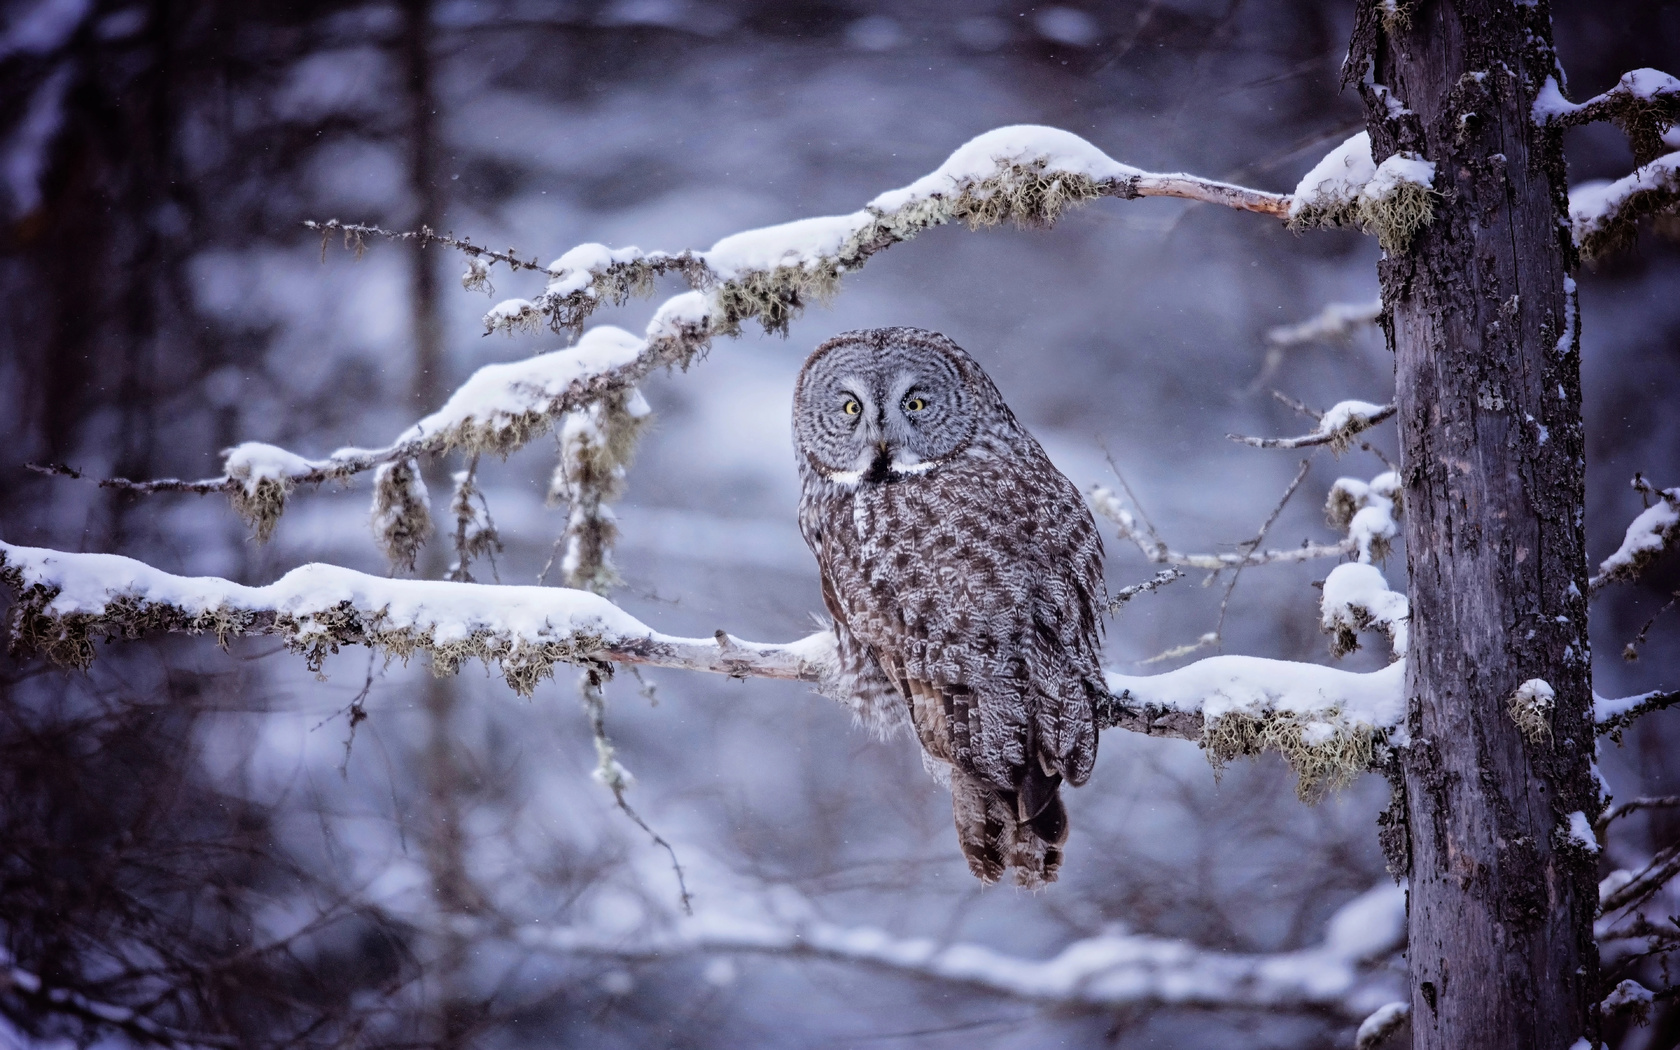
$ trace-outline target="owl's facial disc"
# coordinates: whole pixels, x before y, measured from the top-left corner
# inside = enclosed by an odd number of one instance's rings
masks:
[[[975,434],[974,391],[961,366],[964,360],[941,348],[912,341],[883,343],[871,338],[827,343],[807,362],[795,394],[795,426],[798,443],[810,467],[830,482],[847,486],[893,482],[934,470],[967,449]]]

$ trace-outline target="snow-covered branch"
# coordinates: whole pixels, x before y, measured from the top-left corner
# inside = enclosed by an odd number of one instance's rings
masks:
[[[1655,690],[1646,693],[1620,698],[1606,698],[1594,694],[1594,718],[1598,735],[1611,735],[1618,734],[1646,714],[1680,704],[1680,690],[1669,691]]]
[[[1636,580],[1670,545],[1680,541],[1680,486],[1659,491],[1647,485],[1641,490],[1656,497],[1656,502],[1641,513],[1628,526],[1622,543],[1618,549],[1601,563],[1598,573],[1589,580],[1589,590],[1595,591],[1612,582]]]
[[[1416,232],[1432,222],[1437,191],[1433,190],[1435,164],[1410,151],[1400,151],[1378,163],[1374,159],[1368,132],[1358,132],[1328,154],[1303,177],[1289,201],[1286,219],[1293,228],[1353,226],[1377,237],[1384,251],[1395,254],[1405,251]]]
[[[515,691],[527,695],[561,663],[597,668],[620,663],[809,682],[823,690],[833,677],[836,657],[832,633],[823,631],[787,645],[746,642],[720,631],[710,640],[661,635],[597,594],[574,589],[392,579],[325,565],[302,565],[268,586],[251,587],[212,577],[180,577],[116,555],[59,552],[0,543],[0,580],[15,594],[10,623],[13,650],[41,653],[63,665],[85,667],[94,659],[96,641],[165,633],[276,636],[318,671],[327,655],[349,645],[366,645],[398,659],[424,652],[437,673],[453,673],[471,658],[495,668]],[[1403,709],[1399,664],[1369,674],[1254,657],[1219,656],[1154,676],[1109,675],[1112,693],[1098,713],[1101,727],[1211,742],[1214,729],[1240,714],[1248,727],[1213,752],[1221,760],[1272,745],[1284,749],[1311,784],[1324,779],[1319,767],[1334,750],[1339,778],[1369,766],[1380,735],[1396,732]]]
[[[1350,447],[1356,435],[1392,417],[1398,409],[1394,403],[1381,406],[1358,400],[1351,400],[1338,403],[1325,412],[1312,432],[1302,436],[1283,438],[1261,438],[1233,434],[1227,435],[1229,439],[1252,447],[1272,449],[1294,449],[1323,445],[1327,445],[1338,454]]]
[[[1007,955],[983,945],[908,937],[877,928],[843,926],[821,920],[802,902],[782,894],[777,914],[740,915],[717,909],[703,910],[666,928],[632,933],[522,925],[496,931],[532,951],[634,962],[654,962],[695,955],[771,955],[867,966],[911,978],[966,985],[988,993],[1046,1005],[1107,1009],[1127,1006],[1329,1012],[1354,1023],[1394,996],[1395,979],[1386,966],[1404,944],[1405,891],[1385,883],[1353,899],[1331,916],[1322,942],[1297,951],[1266,955],[1204,949],[1180,940],[1117,931],[1072,942],[1052,958],[1037,960]]]
[[[810,301],[834,294],[843,275],[859,268],[873,255],[930,228],[957,221],[974,228],[999,224],[1048,225],[1067,207],[1099,198],[1175,197],[1285,218],[1290,198],[1181,173],[1149,173],[1114,160],[1077,135],[1053,128],[1024,125],[992,129],[960,147],[936,170],[905,187],[883,193],[854,213],[806,219],[730,235],[706,250],[648,251],[589,243],[575,247],[547,265],[426,230],[397,234],[375,227],[330,222],[305,224],[326,236],[341,230],[356,248],[367,235],[438,241],[468,253],[471,265],[462,282],[470,287],[487,287],[491,262],[547,275],[547,287],[533,300],[508,298],[485,315],[486,331],[509,330],[541,324],[576,330],[601,303],[622,303],[633,295],[651,293],[657,277],[673,273],[708,294],[715,332],[733,334],[744,320],[755,319],[768,331],[781,331]]]
[[[1310,319],[1293,324],[1274,327],[1267,331],[1265,337],[1268,344],[1276,348],[1286,348],[1310,343],[1343,340],[1375,323],[1382,313],[1383,305],[1381,298],[1369,301],[1354,303],[1329,303]]]
[[[1623,247],[1631,241],[1639,218],[1680,204],[1680,151],[1668,153],[1638,167],[1634,172],[1615,181],[1594,180],[1577,185],[1569,193],[1569,217],[1574,243],[1587,258],[1596,258]]]
[[[709,640],[663,636],[596,594],[572,589],[393,579],[322,564],[302,565],[268,586],[251,587],[212,577],[180,577],[116,555],[59,552],[0,543],[0,579],[15,593],[10,640],[14,650],[38,652],[63,665],[85,667],[93,661],[97,639],[133,638],[152,633],[215,634],[220,642],[238,635],[273,634],[318,670],[327,655],[347,645],[367,645],[398,659],[425,652],[438,673],[452,673],[474,657],[497,669],[513,690],[526,695],[560,663],[599,667],[609,663],[647,664],[729,674],[825,683],[835,664],[833,636],[825,631],[786,645],[763,645],[719,635]]]
[[[712,332],[704,296],[690,292],[671,298],[658,309],[642,340],[613,325],[593,328],[573,347],[479,369],[440,407],[381,448],[343,448],[322,459],[309,459],[273,445],[249,441],[226,451],[222,476],[195,481],[102,479],[100,485],[135,492],[179,491],[228,493],[237,512],[251,524],[259,540],[268,538],[297,485],[346,480],[360,473],[458,449],[474,454],[507,455],[554,428],[563,418],[606,400],[639,401],[635,386],[657,367],[684,365],[708,345]],[[401,493],[390,475],[377,488],[385,505],[375,504],[375,525],[382,545],[400,561],[408,553],[405,540],[392,539],[393,509],[402,503],[418,506],[414,493]],[[36,467],[45,472],[80,477],[79,473],[64,467]],[[412,538],[422,533],[405,525]]]
[[[1627,135],[1637,163],[1645,163],[1663,152],[1662,134],[1680,121],[1680,82],[1667,73],[1651,68],[1640,68],[1624,74],[1613,88],[1579,104],[1564,99],[1556,77],[1548,77],[1533,105],[1533,118],[1539,125],[1563,128],[1601,121],[1611,121]]]

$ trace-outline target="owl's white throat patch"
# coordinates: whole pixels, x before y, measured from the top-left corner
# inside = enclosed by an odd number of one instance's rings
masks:
[[[886,464],[887,479],[880,477],[880,463],[866,469],[860,469],[822,472],[829,482],[847,487],[855,487],[865,480],[883,481],[890,480],[892,476],[902,477],[923,474],[944,463],[944,457],[907,463],[895,459]]]
[[[892,472],[900,474],[919,474],[924,473],[941,464],[944,459],[930,459],[907,464],[894,459],[888,466]]]

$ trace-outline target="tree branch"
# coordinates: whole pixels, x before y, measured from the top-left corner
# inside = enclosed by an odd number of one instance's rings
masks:
[[[238,1046],[238,1040],[232,1036],[182,1031],[160,1023],[131,1008],[94,1000],[72,989],[48,985],[39,975],[17,966],[6,950],[0,947],[0,990],[16,994],[43,1012],[71,1015],[101,1028],[114,1029],[142,1043],[172,1047],[195,1048],[210,1046]]]
[[[95,642],[161,633],[214,634],[224,645],[230,636],[276,635],[314,671],[343,646],[364,645],[400,659],[424,652],[437,674],[455,673],[470,658],[495,668],[514,691],[526,696],[561,663],[602,670],[613,664],[643,665],[806,682],[830,691],[838,667],[834,636],[826,630],[787,644],[754,643],[719,632],[709,640],[662,635],[596,594],[572,589],[393,579],[326,565],[304,565],[265,587],[251,587],[212,577],[179,577],[120,556],[59,552],[0,543],[0,579],[14,594],[10,644],[14,652],[43,654],[60,665],[87,667],[96,655]],[[1272,734],[1249,743],[1277,745],[1295,760],[1356,740],[1368,766],[1375,738],[1398,727],[1404,707],[1396,667],[1364,675],[1319,665],[1222,655],[1156,676],[1111,675],[1097,714],[1098,726],[1202,741],[1205,721],[1240,715]],[[1290,747],[1285,724],[1318,742]]]
[[[1582,103],[1572,103],[1564,98],[1555,77],[1549,77],[1537,96],[1533,108],[1533,117],[1540,125],[1563,128],[1601,121],[1613,122],[1627,136],[1638,164],[1647,163],[1662,152],[1661,134],[1680,120],[1680,82],[1670,75],[1651,68],[1641,68],[1624,74],[1615,87]]]
[[[1578,249],[1589,259],[1599,258],[1630,245],[1635,235],[1637,219],[1680,204],[1680,150],[1659,157],[1642,165],[1630,174],[1612,182],[1599,180],[1579,184],[1569,192],[1568,206],[1572,237]]]
[[[1275,563],[1295,563],[1329,557],[1343,557],[1357,553],[1357,544],[1351,537],[1335,544],[1306,544],[1298,548],[1254,550],[1225,553],[1185,553],[1173,550],[1147,527],[1139,525],[1114,492],[1102,486],[1094,486],[1089,497],[1095,512],[1117,526],[1122,537],[1134,543],[1151,562],[1179,567],[1218,571]]]
[[[642,379],[659,367],[685,365],[708,346],[713,332],[703,296],[687,292],[664,302],[648,326],[645,340],[610,325],[593,328],[575,346],[510,363],[484,366],[457,389],[440,409],[411,426],[391,444],[377,449],[345,448],[324,459],[311,460],[274,446],[250,441],[225,452],[224,475],[197,481],[102,479],[99,485],[142,493],[166,491],[229,492],[236,510],[253,525],[259,539],[267,539],[295,486],[345,480],[369,470],[459,448],[475,455],[487,452],[505,456],[552,429],[562,417],[614,396],[628,396]],[[87,476],[65,465],[29,465],[36,472],[81,479]]]
[[[1618,581],[1633,582],[1671,545],[1680,540],[1680,487],[1658,490],[1644,482],[1643,477],[1637,475],[1633,485],[1648,497],[1653,495],[1657,499],[1631,522],[1617,551],[1601,563],[1598,573],[1589,580],[1589,593],[1597,591],[1609,583]]]
[[[1337,454],[1351,446],[1353,436],[1394,416],[1397,410],[1395,403],[1379,406],[1361,401],[1345,401],[1339,403],[1323,414],[1316,429],[1310,434],[1287,438],[1262,438],[1230,434],[1226,435],[1230,440],[1257,448],[1276,449],[1294,449],[1329,444]]]
[[[702,954],[746,954],[821,960],[871,967],[904,977],[965,985],[987,993],[1036,1003],[1086,1009],[1149,1006],[1329,1013],[1357,1023],[1384,994],[1386,963],[1404,944],[1404,891],[1386,883],[1356,897],[1331,917],[1323,941],[1301,950],[1270,955],[1252,955],[1200,948],[1180,940],[1135,934],[1108,933],[1073,942],[1053,958],[1039,960],[1009,956],[979,944],[942,944],[930,939],[905,937],[877,928],[839,926],[816,918],[806,906],[796,917],[741,915],[715,910],[673,923],[669,928],[630,936],[578,927],[506,926],[494,931],[533,951],[649,963]]]
[[[1594,695],[1594,711],[1597,735],[1617,735],[1642,716],[1680,703],[1680,690],[1670,691],[1657,690],[1630,697],[1611,699]]]
[[[781,332],[810,301],[833,294],[843,274],[856,270],[874,255],[929,228],[960,220],[973,228],[1008,222],[1032,226],[1050,225],[1069,206],[1100,198],[1174,197],[1286,218],[1291,198],[1190,175],[1150,173],[1119,163],[1076,135],[1048,127],[1014,126],[989,131],[959,148],[938,169],[906,187],[882,194],[852,214],[806,219],[731,235],[706,250],[654,251],[589,244],[577,246],[548,265],[425,229],[401,233],[334,221],[304,224],[324,236],[343,231],[348,246],[360,250],[364,236],[439,242],[466,252],[475,263],[462,280],[469,287],[488,286],[487,259],[520,271],[538,271],[549,277],[546,289],[536,300],[508,299],[485,314],[486,331],[518,328],[544,318],[553,329],[577,329],[602,302],[621,304],[631,296],[651,293],[656,278],[673,273],[710,295],[715,332],[735,335],[741,322],[754,318],[768,331]]]

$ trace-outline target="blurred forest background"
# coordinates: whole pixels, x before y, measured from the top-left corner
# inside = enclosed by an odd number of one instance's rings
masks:
[[[308,560],[387,572],[366,528],[368,489],[305,491],[263,547],[218,498],[130,496],[26,472],[25,462],[66,463],[95,475],[206,477],[235,442],[267,440],[309,456],[389,440],[479,366],[556,347],[564,335],[480,336],[485,297],[459,288],[460,255],[380,242],[359,259],[301,228],[306,218],[431,227],[549,259],[581,241],[681,250],[750,227],[849,210],[924,173],[974,134],[1007,123],[1045,123],[1079,133],[1120,161],[1282,191],[1363,122],[1356,96],[1337,87],[1353,13],[1332,0],[1147,0],[1031,8],[971,0],[704,0],[345,2],[11,0],[0,36],[0,534],[11,543],[129,554],[169,570],[263,583]],[[44,981],[240,1046],[1351,1046],[1348,1020],[1320,1012],[1051,1008],[963,986],[785,953],[626,959],[523,947],[507,931],[531,923],[627,931],[664,922],[678,907],[670,860],[589,776],[597,761],[574,681],[563,674],[526,702],[472,667],[450,681],[347,651],[317,679],[270,641],[195,638],[112,646],[86,675],[0,660],[0,948]],[[941,229],[883,255],[780,337],[719,340],[706,360],[645,388],[656,415],[621,503],[618,603],[665,632],[785,640],[804,635],[821,606],[814,564],[799,539],[788,414],[792,380],[809,347],[843,329],[902,323],[943,331],[973,352],[1075,484],[1114,483],[1109,456],[1174,547],[1221,551],[1252,536],[1298,468],[1300,454],[1237,447],[1224,436],[1308,430],[1270,388],[1322,408],[1343,398],[1390,399],[1392,366],[1377,329],[1268,356],[1268,330],[1377,293],[1375,242],[1352,232],[1295,234],[1256,216],[1159,199],[1096,202],[1047,231]],[[1388,788],[1375,776],[1308,807],[1275,755],[1213,774],[1195,745],[1108,733],[1092,784],[1070,794],[1073,835],[1061,883],[1039,894],[976,885],[956,849],[946,799],[905,740],[877,743],[800,685],[654,672],[607,686],[607,726],[637,784],[628,798],[680,857],[697,904],[794,896],[826,919],[1046,958],[1073,940],[1118,927],[1233,952],[1280,952],[1316,942],[1334,909],[1387,879],[1373,824]],[[1640,504],[1627,479],[1680,482],[1680,249],[1661,221],[1630,251],[1581,276],[1592,558],[1608,555]],[[1559,7],[1556,39],[1577,100],[1638,66],[1680,67],[1680,3],[1620,0]],[[1672,558],[1638,585],[1605,592],[1594,608],[1597,690],[1609,696],[1680,683],[1680,612],[1657,620],[1634,663],[1620,654],[1680,583]],[[1326,564],[1250,569],[1223,619],[1222,651],[1329,662],[1312,584]],[[534,582],[565,517],[541,501],[554,453],[542,442],[480,473],[504,541],[499,580]],[[1135,673],[1203,656],[1142,663],[1216,629],[1224,588],[1190,578],[1134,601],[1109,625],[1109,665]],[[1646,718],[1599,761],[1616,796],[1680,794],[1680,713]],[[0,979],[0,1045],[141,1039]],[[1324,451],[1270,535],[1279,547],[1329,537],[1320,506],[1331,480],[1385,469],[1359,450],[1335,461]],[[1611,127],[1570,132],[1571,181],[1624,175],[1633,158]],[[1604,858],[1607,872],[1680,835],[1666,809],[1629,821]],[[1154,567],[1111,537],[1109,588],[1146,580]],[[1680,1025],[1671,1010],[1616,1045],[1674,1046]],[[638,300],[593,319],[640,331],[654,304]],[[498,268],[496,298],[541,291]]]

